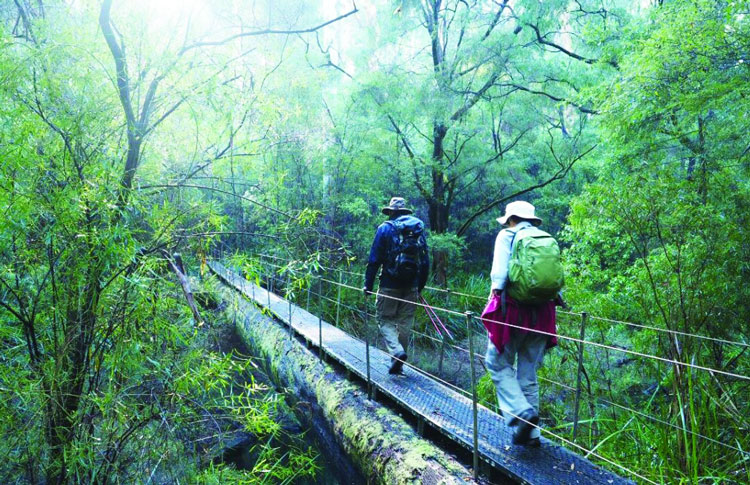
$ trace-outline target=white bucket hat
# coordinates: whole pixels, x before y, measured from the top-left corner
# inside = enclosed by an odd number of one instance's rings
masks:
[[[512,215],[522,219],[530,221],[533,225],[538,226],[542,223],[542,219],[535,216],[535,207],[530,203],[523,201],[515,201],[506,205],[505,214],[501,217],[496,219],[501,225],[506,225],[508,220]]]

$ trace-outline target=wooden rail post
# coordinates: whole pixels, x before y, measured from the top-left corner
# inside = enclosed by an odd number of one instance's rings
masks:
[[[309,311],[310,307],[310,302],[311,290],[312,282],[311,280],[308,284],[307,291],[306,307],[306,311],[310,312]]]
[[[287,275],[286,293],[286,297],[288,302],[288,312],[289,334],[289,338],[291,339],[293,334],[292,317],[292,313],[291,290],[291,276],[289,272]]]
[[[267,307],[270,312],[270,307],[271,303],[270,296],[273,289],[272,286],[272,281],[270,273],[270,268],[266,274],[267,280],[267,287],[266,285],[267,293]]]
[[[319,335],[319,357],[322,361],[323,357],[323,350],[322,327],[322,309],[320,304],[317,313],[318,313]],[[322,276],[319,275],[317,281],[318,293],[319,303],[321,298],[322,292]]]
[[[443,371],[443,366],[444,356],[446,344],[444,335],[442,335],[441,338],[441,342],[439,360],[438,373],[441,378],[444,378]]]
[[[370,355],[370,342],[369,307],[369,293],[365,293],[364,315],[365,329],[366,357],[366,371],[368,395],[368,399],[372,400],[373,394],[371,378]]]
[[[573,440],[575,441],[577,437],[579,416],[581,385],[581,380],[583,368],[583,341],[585,337],[585,329],[588,318],[588,314],[582,311],[581,316],[580,341],[578,344],[578,362],[577,379],[575,400],[574,409]]]
[[[469,342],[470,368],[471,372],[472,401],[473,427],[473,459],[474,479],[478,480],[479,468],[478,432],[478,408],[476,384],[476,374],[474,362],[474,351],[472,325],[473,312],[469,311],[466,311],[467,331]]]
[[[343,283],[343,270],[339,270],[339,283],[337,289],[337,294],[336,315],[336,319],[335,321],[336,327],[340,327],[340,320],[339,322],[340,315],[341,295],[341,291]]]

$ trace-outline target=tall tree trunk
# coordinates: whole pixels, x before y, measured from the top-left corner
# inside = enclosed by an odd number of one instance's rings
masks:
[[[91,261],[82,296],[83,306],[76,308],[71,308],[67,316],[65,335],[66,342],[56,360],[60,371],[55,378],[55,382],[50,382],[46,385],[50,398],[47,410],[47,437],[50,448],[50,467],[46,472],[48,483],[59,484],[69,483],[70,479],[66,457],[70,455],[71,446],[75,446],[76,435],[80,430],[81,421],[80,408],[91,356],[90,351],[97,319],[97,311],[101,290],[99,284],[101,272],[94,256]],[[76,301],[76,289],[71,287],[69,297],[72,301]]]
[[[432,170],[432,197],[427,200],[428,206],[428,213],[431,231],[436,234],[443,234],[448,231],[449,209],[447,202],[447,191],[445,174],[441,168],[444,155],[443,143],[447,132],[447,127],[441,122],[435,122],[433,129],[433,152],[432,156],[434,163]],[[444,250],[434,250],[432,269],[434,282],[439,286],[445,286],[447,279],[446,265],[447,256]]]

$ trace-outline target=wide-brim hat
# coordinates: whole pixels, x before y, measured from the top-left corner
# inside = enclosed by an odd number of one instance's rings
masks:
[[[502,217],[496,219],[501,225],[506,225],[508,220],[512,215],[522,219],[530,221],[533,225],[538,226],[542,223],[542,219],[535,216],[535,207],[530,203],[523,201],[517,201],[506,204],[505,213]]]
[[[382,213],[388,215],[394,212],[399,212],[405,214],[410,214],[414,212],[411,209],[407,208],[404,198],[400,197],[393,197],[390,201],[388,206],[382,208]]]

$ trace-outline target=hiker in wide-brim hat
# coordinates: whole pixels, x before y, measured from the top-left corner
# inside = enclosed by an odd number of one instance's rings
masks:
[[[412,214],[413,212],[412,210],[406,207],[406,203],[404,198],[400,197],[393,197],[390,201],[388,206],[382,208],[381,212],[386,215],[390,216],[398,213],[399,215]]]
[[[371,249],[365,274],[365,285],[363,289],[366,296],[372,293],[376,277],[381,268],[376,301],[376,315],[380,332],[384,339],[388,353],[391,357],[391,365],[388,374],[401,374],[408,357],[406,351],[409,346],[416,305],[420,294],[426,283],[429,271],[429,260],[424,223],[412,214],[403,197],[392,197],[387,207],[382,207],[382,213],[388,216],[388,220],[378,227]]]

